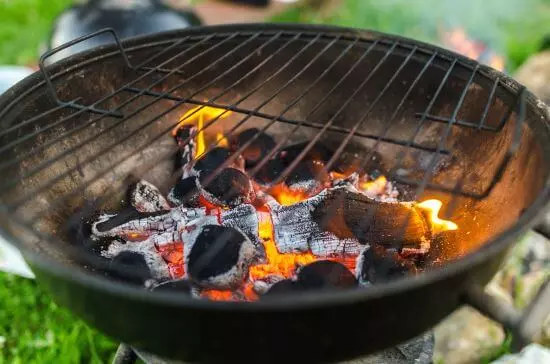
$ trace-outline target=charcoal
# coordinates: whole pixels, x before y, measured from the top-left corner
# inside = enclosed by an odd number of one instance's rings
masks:
[[[152,278],[152,274],[142,254],[136,252],[126,251],[122,251],[112,259],[109,265],[108,276],[112,278],[130,283],[141,285],[147,280]]]
[[[180,279],[176,280],[171,280],[163,282],[157,285],[152,289],[153,291],[183,293],[190,295],[192,291],[193,287],[192,283],[186,279]]]
[[[414,263],[400,256],[396,251],[386,250],[380,246],[367,246],[363,252],[357,257],[356,275],[359,281],[363,284],[373,284],[382,283],[408,275],[416,273],[417,269]]]
[[[102,252],[102,256],[115,260],[117,256],[122,255],[119,259],[122,263],[122,266],[127,265],[132,266],[132,262],[135,262],[142,267],[141,259],[143,259],[150,272],[150,277],[160,280],[170,278],[168,267],[166,263],[157,251],[153,242],[147,240],[145,241],[124,243],[119,241],[113,241],[108,248],[108,249]],[[138,254],[141,258],[137,257]]]
[[[202,287],[220,289],[234,289],[239,287],[247,276],[250,265],[255,253],[253,244],[250,241],[243,233],[233,228],[214,225],[203,225],[186,260],[187,264],[187,271],[191,280]]]
[[[179,151],[176,161],[176,168],[183,168],[184,170],[189,169],[193,160],[196,149],[195,137],[191,137],[191,135],[196,135],[197,129],[196,125],[188,124],[189,125],[184,125],[178,128],[175,135],[175,140],[178,145]]]
[[[340,263],[328,260],[319,260],[302,267],[299,271],[297,277],[297,283],[306,289],[344,289],[357,287],[358,283],[354,275],[347,267]]]
[[[289,279],[287,279],[278,282],[272,285],[266,293],[261,296],[261,299],[267,299],[287,294],[290,294],[299,292],[303,292],[303,287],[296,282]]]
[[[275,140],[269,135],[256,128],[250,128],[238,134],[232,144],[234,149],[238,149],[254,137],[257,137],[243,151],[241,154],[245,161],[245,167],[249,168],[253,167],[267,155],[276,145]]]
[[[274,230],[274,239],[278,249],[281,253],[302,252],[310,251],[316,256],[321,257],[351,255],[356,255],[361,251],[362,247],[352,234],[345,236],[339,236],[330,231],[324,231],[312,217],[312,211],[317,205],[321,204],[328,192],[326,190],[313,197],[295,204],[287,206],[271,206],[271,213]]]
[[[320,225],[323,230],[331,232],[340,238],[351,238],[355,237],[363,244],[379,244],[397,247],[401,249],[416,249],[420,251],[427,252],[431,238],[431,228],[423,213],[410,202],[384,202],[375,200],[346,188],[334,188],[327,191],[326,195],[319,199],[312,212],[313,219]]]
[[[186,207],[198,207],[199,205],[198,199],[200,194],[199,189],[197,185],[197,176],[191,176],[189,177],[180,179],[176,184],[170,191],[167,197],[172,204],[177,206],[182,205]]]
[[[290,189],[313,190],[319,189],[323,184],[325,182],[329,180],[329,176],[324,170],[324,164],[317,160],[301,160],[290,172],[284,181]]]
[[[170,206],[167,201],[156,186],[144,180],[140,180],[129,188],[129,200],[131,205],[139,212],[150,212],[165,211],[170,209]]]
[[[203,185],[208,177],[201,176],[199,179],[201,186],[201,192],[208,201],[216,205],[234,207],[240,204],[250,202],[251,196],[253,189],[249,178],[242,172],[234,168],[225,168],[212,179],[207,185]]]
[[[103,221],[97,223],[93,226],[99,232],[105,232],[110,230],[116,227],[137,219],[147,218],[155,216],[159,216],[161,213],[157,212],[151,213],[142,213],[138,211],[132,207],[126,207],[120,211],[116,214],[111,215],[109,214],[105,214],[101,217]]]
[[[215,147],[201,156],[197,159],[194,165],[193,170],[197,173],[202,177],[204,177],[208,175],[221,166],[224,162],[230,158],[233,153],[229,149],[221,147]],[[230,167],[235,168],[240,170],[244,170],[244,159],[240,156],[236,158],[228,165],[225,167]]]
[[[314,160],[319,161],[324,163],[328,162],[333,155],[334,151],[328,147],[322,144],[317,142],[307,153],[302,160]],[[288,146],[284,148],[279,152],[279,156],[288,164],[296,160],[299,155],[303,152],[310,142],[311,141],[307,141]]]
[[[241,231],[248,237],[253,244],[260,259],[265,257],[265,253],[263,244],[259,237],[258,222],[258,217],[256,209],[251,204],[243,204],[228,210],[223,210],[221,213],[221,224],[224,226],[231,227]]]
[[[257,173],[255,173],[253,177],[254,181],[260,184],[265,185],[272,183],[274,181],[282,174],[286,167],[285,163],[282,159],[278,158],[273,158],[275,159],[271,159],[260,168]]]

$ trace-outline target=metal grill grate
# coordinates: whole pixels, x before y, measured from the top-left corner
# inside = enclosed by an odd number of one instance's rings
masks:
[[[163,46],[161,50],[137,62],[112,30],[104,30],[76,40],[41,57],[40,66],[49,95],[54,101],[51,107],[28,117],[19,114],[18,123],[0,131],[0,137],[9,140],[0,147],[0,172],[4,174],[16,165],[29,165],[20,174],[7,174],[0,184],[6,197],[20,185],[35,180],[46,170],[72,156],[83,148],[139,118],[135,128],[127,130],[75,163],[70,163],[56,175],[35,184],[23,194],[2,201],[3,212],[36,231],[34,223],[66,205],[100,179],[125,180],[127,175],[117,175],[117,168],[169,133],[177,124],[179,120],[163,124],[130,150],[114,157],[113,150],[172,113],[188,105],[213,106],[241,116],[226,132],[227,138],[252,119],[263,119],[265,123],[261,131],[267,131],[275,124],[287,124],[290,128],[285,136],[277,141],[277,145],[250,173],[254,176],[266,162],[305,129],[313,130],[309,142],[299,156],[273,183],[278,183],[291,173],[308,152],[328,133],[339,134],[342,138],[333,156],[322,171],[327,173],[349,142],[356,138],[371,140],[373,154],[383,144],[399,146],[400,151],[388,178],[416,187],[416,194],[421,195],[426,188],[476,199],[485,199],[503,175],[508,163],[518,148],[525,111],[524,92],[508,87],[475,62],[428,49],[421,45],[399,40],[373,39],[359,35],[328,34],[316,32],[266,31],[190,35],[179,39],[148,46]],[[106,95],[88,104],[82,102],[86,97],[62,101],[59,80],[63,71],[51,77],[45,62],[53,53],[103,33],[113,34],[126,69],[116,71],[131,76]],[[515,119],[513,137],[492,176],[485,181],[483,190],[469,190],[466,170],[450,185],[432,181],[440,158],[454,156],[454,150],[448,146],[448,140],[454,129],[470,129],[499,134],[511,119]],[[435,70],[444,75],[429,93],[427,105],[409,116],[416,119],[416,127],[409,137],[397,137],[390,130],[398,126],[403,108],[418,91],[421,81]],[[108,160],[95,175],[32,211],[21,215],[18,210],[74,173],[82,173],[86,166],[108,155]],[[473,87],[483,88],[486,100],[477,120],[460,119],[459,115]],[[414,158],[419,153],[429,154],[430,158],[421,175],[413,177],[400,175],[399,171],[407,158]],[[383,121],[381,129],[373,132],[366,128],[375,109],[386,105],[389,95],[397,101],[389,118]],[[440,97],[452,84],[460,89],[459,96],[449,115],[438,115],[435,110]],[[369,99],[364,96],[372,93],[371,83],[391,60],[399,59],[384,85]],[[423,129],[431,124],[440,124],[436,145],[418,142],[417,138]],[[350,107],[357,107],[358,102],[363,105],[358,117],[348,126],[338,125]],[[341,99],[344,85],[355,79],[354,87],[347,89],[344,102],[328,111],[326,106],[337,93]],[[343,61],[348,62],[347,71],[330,85],[323,81]],[[162,160],[173,159],[175,151],[159,154],[157,159],[140,166],[140,170],[152,169]],[[74,143],[69,142],[73,136],[102,122],[106,125]],[[262,79],[242,94],[234,95],[234,89],[258,79],[260,74]],[[254,137],[213,173],[211,177],[229,164],[235,156],[252,142]],[[499,123],[489,122],[488,116],[494,110],[501,111]],[[290,90],[297,91],[289,100],[287,95],[276,107],[270,105]],[[294,109],[307,101],[309,109],[297,117]],[[41,136],[55,131],[64,128],[55,137],[37,143]],[[144,112],[166,101],[171,105],[157,112]],[[325,96],[312,101],[311,92],[321,87]],[[217,124],[222,114],[205,124],[201,130],[207,130]],[[104,193],[96,204],[100,205],[115,193],[114,189]],[[182,90],[195,83],[202,83],[186,96],[182,96]],[[368,170],[372,154],[365,157],[360,169]],[[38,154],[46,155],[39,164],[27,163]],[[318,73],[305,84],[302,77],[313,72]],[[331,60],[320,68],[318,64],[323,57]],[[326,113],[325,119],[318,118],[321,111]],[[271,92],[258,91],[267,87]],[[25,150],[14,155],[13,150]],[[404,87],[395,87],[400,81]],[[221,83],[226,77],[232,80]],[[254,52],[246,52],[254,46]],[[0,116],[10,110],[2,110]],[[196,71],[190,74],[189,67]]]

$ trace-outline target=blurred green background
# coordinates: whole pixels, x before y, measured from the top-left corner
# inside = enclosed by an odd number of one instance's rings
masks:
[[[438,29],[462,26],[470,36],[486,43],[507,59],[507,71],[511,72],[524,62],[529,55],[541,49],[545,36],[550,36],[550,0],[348,0],[344,0],[328,11],[315,7],[316,1],[308,1],[265,21],[322,23],[379,30],[437,43]],[[93,330],[51,301],[45,292],[32,281],[0,272],[0,363],[98,363],[109,362],[116,348],[116,343]],[[0,0],[0,64],[34,65],[39,55],[40,45],[48,38],[53,18],[73,2],[69,0]]]

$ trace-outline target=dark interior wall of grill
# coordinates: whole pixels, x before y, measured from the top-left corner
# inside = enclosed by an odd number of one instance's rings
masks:
[[[442,60],[435,62],[418,78],[430,56],[417,49],[412,53],[410,48],[362,41],[337,41],[306,36],[296,39],[288,35],[252,38],[243,35],[209,40],[194,38],[166,50],[173,42],[154,47],[129,50],[130,62],[141,67],[136,71],[128,69],[119,54],[112,54],[97,62],[80,65],[69,74],[54,77],[59,99],[90,105],[140,76],[138,80],[115,96],[95,105],[98,112],[63,109],[33,120],[33,116],[55,106],[43,87],[32,92],[31,101],[17,105],[0,121],[3,132],[0,141],[6,159],[2,163],[2,170],[16,173],[19,177],[0,192],[1,201],[17,206],[17,213],[43,232],[59,237],[66,242],[66,222],[86,203],[99,199],[101,207],[114,209],[120,205],[129,181],[136,176],[145,178],[166,192],[178,177],[172,160],[177,147],[169,133],[182,114],[198,102],[210,101],[219,105],[254,111],[242,126],[232,130],[247,114],[236,112],[209,127],[208,132],[228,132],[267,125],[272,119],[259,116],[279,116],[267,131],[277,139],[289,137],[289,142],[309,140],[325,126],[329,129],[320,140],[336,148],[346,135],[341,131],[358,125],[353,141],[377,148],[383,158],[387,174],[414,182],[421,182],[435,157],[436,173],[432,181],[454,188],[457,180],[464,176],[463,191],[479,194],[487,188],[509,148],[515,129],[515,110],[511,122],[498,129],[510,106],[509,96],[499,88],[487,112],[485,128],[455,126],[427,119],[447,118],[453,115],[470,74],[456,64],[442,90],[436,92],[452,63]],[[462,228],[440,247],[450,259],[472,250],[516,221],[521,213],[536,197],[548,172],[549,161],[544,160],[537,133],[548,133],[548,129],[531,132],[529,121],[538,116],[530,111],[523,127],[519,151],[508,166],[500,182],[488,197],[480,201],[427,190],[419,199],[435,197],[454,209],[452,219]],[[486,78],[476,76],[467,91],[463,106],[456,112],[456,119],[477,124],[484,111],[491,90]],[[453,150],[452,155],[423,151],[428,148]],[[129,122],[120,123],[119,115],[132,115]],[[140,63],[156,53],[158,57],[148,64]],[[71,70],[66,66],[54,68],[54,73]],[[48,243],[35,237],[36,244],[45,247]],[[170,91],[160,100],[154,94]],[[24,121],[25,127],[8,129]],[[431,105],[427,118],[420,116]],[[445,134],[446,144],[437,145]],[[78,190],[84,183],[90,185],[83,191]],[[10,145],[21,136],[23,141]],[[307,124],[294,128],[299,121]],[[412,91],[402,100],[408,88]]]

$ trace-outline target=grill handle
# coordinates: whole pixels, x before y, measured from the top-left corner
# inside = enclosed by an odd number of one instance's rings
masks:
[[[540,333],[542,323],[550,314],[550,279],[547,279],[541,286],[538,292],[530,304],[522,311],[518,310],[511,305],[500,300],[485,292],[483,287],[478,285],[474,285],[467,290],[464,297],[465,302],[476,309],[489,318],[499,323],[506,329],[512,333],[512,350],[518,351],[535,340],[536,335]],[[533,230],[550,240],[550,214],[546,214],[542,220]]]
[[[44,53],[39,60],[39,67],[47,86],[49,92],[54,101],[62,105],[67,104],[58,98],[57,94],[49,74],[46,69],[45,61],[53,55],[63,50],[83,42],[87,40],[101,35],[106,33],[111,34],[115,41],[120,53],[124,60],[127,67],[133,70],[133,68],[119,38],[116,33],[112,28],[105,28],[95,32],[76,38]]]

